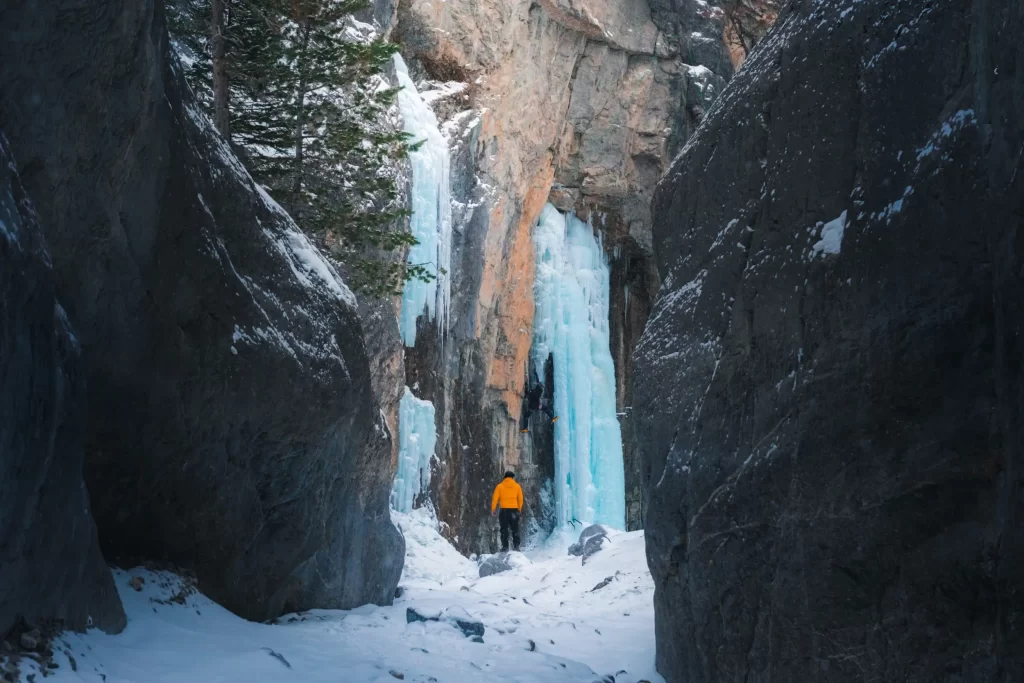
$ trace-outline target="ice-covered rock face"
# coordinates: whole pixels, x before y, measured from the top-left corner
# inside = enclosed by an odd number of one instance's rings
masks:
[[[553,383],[544,390],[553,394],[554,413],[560,418],[554,425],[554,491],[556,524],[601,522],[620,529],[625,527],[625,506],[621,433],[616,412],[615,372],[609,346],[609,262],[592,227],[572,215],[565,216],[548,203],[533,234],[536,253],[535,305],[533,367],[544,368],[550,356],[553,361]]]
[[[398,101],[405,132],[411,136],[410,143],[418,147],[409,152],[411,171],[410,209],[412,213],[410,220],[411,233],[419,242],[409,250],[408,264],[426,267],[431,280],[411,279],[405,283],[401,305],[400,328],[405,346],[415,346],[418,319],[421,315],[434,322],[440,336],[447,334],[451,293],[452,205],[450,178],[450,155],[447,142],[440,132],[436,116],[417,91],[402,57],[396,53],[394,61],[399,88]]]
[[[841,682],[871,679],[913,682],[1023,680],[1024,553],[1020,328],[1024,298],[1020,244],[1024,130],[1020,3],[919,3],[882,0],[808,0],[795,2],[725,90],[660,187],[652,209],[662,290],[636,354],[634,422],[652,478],[645,538],[656,591],[658,666],[669,682],[771,680]]]
[[[438,408],[441,469],[434,484],[437,509],[462,551],[486,552],[496,547],[486,519],[488,492],[478,485],[515,468],[529,500],[538,502],[543,483],[554,475],[550,435],[540,428],[524,439],[518,429],[533,333],[534,249],[530,234],[550,196],[563,210],[574,210],[604,233],[603,246],[610,257],[609,334],[617,388],[616,411],[626,412],[631,402],[632,354],[659,283],[651,252],[650,198],[657,181],[733,71],[723,39],[725,13],[713,2],[677,3],[666,0],[413,0],[400,3],[394,33],[407,57],[422,58],[429,76],[442,81],[456,79],[466,84],[474,111],[441,122],[442,131],[474,122],[448,140],[463,150],[453,157],[454,226],[451,325],[452,342],[442,351],[421,346],[406,356],[422,394]],[[642,467],[633,455],[632,435],[623,433],[627,502],[626,524],[636,529],[643,518]],[[525,523],[535,522],[540,505],[527,507]]]
[[[407,386],[400,404],[399,417],[399,440],[398,465],[391,496],[391,507],[398,512],[407,513],[411,511],[419,495],[427,491],[430,482],[431,466],[436,444],[435,411],[433,403],[417,398]]]
[[[88,378],[87,482],[102,547],[109,558],[155,559],[194,569],[207,594],[246,617],[260,621],[287,610],[390,602],[401,570],[403,539],[387,518],[392,471],[390,439],[371,389],[367,357],[351,291],[285,213],[251,179],[196,105],[169,55],[160,2],[103,0],[87,4],[58,0],[40,5],[0,5],[0,108],[16,157],[31,172],[22,179],[35,201],[52,251],[59,295],[84,349]]]

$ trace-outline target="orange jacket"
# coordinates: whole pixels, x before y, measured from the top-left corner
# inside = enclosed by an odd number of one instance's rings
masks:
[[[513,478],[508,477],[498,484],[493,493],[491,509],[493,513],[499,506],[503,509],[513,509],[522,510],[523,502],[523,494],[520,486]]]

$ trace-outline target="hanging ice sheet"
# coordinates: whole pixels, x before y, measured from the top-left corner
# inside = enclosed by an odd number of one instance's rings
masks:
[[[543,368],[549,353],[554,359],[554,409],[559,418],[555,425],[555,496],[557,520],[562,525],[573,519],[585,523],[602,523],[622,529],[625,523],[624,480],[621,432],[616,412],[615,376],[609,337],[610,268],[604,250],[589,224],[562,214],[549,203],[543,210],[534,234],[536,261],[534,338],[532,351],[535,368]]]
[[[447,144],[440,131],[435,115],[419,94],[409,75],[407,66],[400,55],[394,54],[394,60],[400,89],[397,100],[405,131],[412,136],[411,142],[421,145],[409,154],[412,172],[411,232],[420,242],[409,251],[409,264],[424,265],[436,279],[430,282],[411,280],[404,285],[400,324],[401,332],[405,346],[415,346],[417,318],[423,314],[436,321],[439,331],[446,331],[450,304],[450,271],[452,231],[450,180],[450,157]]]
[[[436,443],[435,410],[432,402],[416,398],[407,386],[400,403],[399,418],[399,447],[398,466],[391,495],[391,507],[400,512],[410,512],[418,494],[428,488],[430,481],[430,466]]]

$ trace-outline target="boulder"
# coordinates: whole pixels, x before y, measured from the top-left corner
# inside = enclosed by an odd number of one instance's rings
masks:
[[[608,529],[600,524],[594,524],[583,529],[577,542],[568,548],[569,555],[580,556],[584,554],[586,545],[592,538],[599,537],[607,537]]]
[[[479,569],[479,576],[482,578],[510,570],[512,566],[509,562],[508,553],[499,553],[488,557],[481,562]]]
[[[262,189],[257,187],[195,102],[170,51],[160,1],[43,2],[0,5],[0,115],[21,166],[24,184],[35,200],[52,253],[58,294],[82,343],[88,366],[87,482],[103,551],[111,561],[159,560],[194,570],[204,593],[246,618],[263,621],[288,611],[391,602],[403,562],[403,539],[388,517],[388,496],[392,475],[390,438],[371,388],[370,371],[354,298],[336,272]]]
[[[590,558],[604,548],[610,541],[606,535],[601,534],[592,536],[588,538],[582,549],[582,564],[585,565]]]
[[[1024,304],[1021,198],[1024,194],[1023,15],[1020,2],[895,3],[888,0],[798,0],[790,4],[717,101],[658,189],[653,207],[655,251],[664,285],[635,355],[633,422],[649,474],[646,551],[654,580],[658,669],[670,683],[750,680],[839,681],[1024,681],[1024,497],[1021,329]]]
[[[102,556],[82,476],[87,415],[85,373],[80,344],[55,294],[54,273],[36,212],[20,181],[7,139],[0,133],[0,417],[0,549],[0,634],[6,634],[19,623],[38,624],[54,619],[77,631],[93,625],[114,633],[125,626],[125,616],[110,573]],[[34,651],[39,634],[22,633],[21,646]]]
[[[521,552],[512,551],[510,552],[503,552],[488,556],[482,556],[480,563],[480,577],[483,577],[521,567],[531,564],[530,560]]]

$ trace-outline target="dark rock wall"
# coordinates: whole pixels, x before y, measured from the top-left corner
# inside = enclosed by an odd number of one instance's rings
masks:
[[[1021,339],[1024,111],[1024,4],[1018,1],[894,2],[890,0],[797,0],[746,62],[658,189],[653,212],[662,289],[636,354],[634,424],[650,474],[647,538],[649,563],[654,576],[658,665],[668,681],[1024,681],[1024,617]],[[838,249],[825,249],[836,229],[847,218]]]
[[[610,297],[610,345],[616,373],[617,407],[622,434],[625,483],[626,525],[628,530],[643,529],[646,513],[646,483],[649,477],[633,432],[632,410],[634,366],[633,355],[649,316],[658,289],[659,279],[653,257],[626,242],[611,261]]]
[[[88,364],[89,419],[86,476],[103,550],[113,561],[160,560],[195,569],[203,591],[240,615],[260,620],[291,610],[389,602],[401,570],[404,542],[389,520],[387,501],[393,472],[390,440],[371,388],[371,377],[353,297],[278,206],[259,191],[195,105],[168,52],[160,4],[106,0],[84,4],[70,1],[4,4],[0,10],[0,121],[10,136],[27,189],[36,200],[53,253],[58,292],[80,336]]]
[[[55,295],[50,258],[33,208],[21,184],[7,141],[0,133],[0,521],[0,634],[5,634],[21,620],[36,626],[47,620],[56,620],[77,631],[92,625],[114,632],[125,626],[125,617],[110,573],[102,557],[82,475],[86,427],[85,372],[77,339]]]

